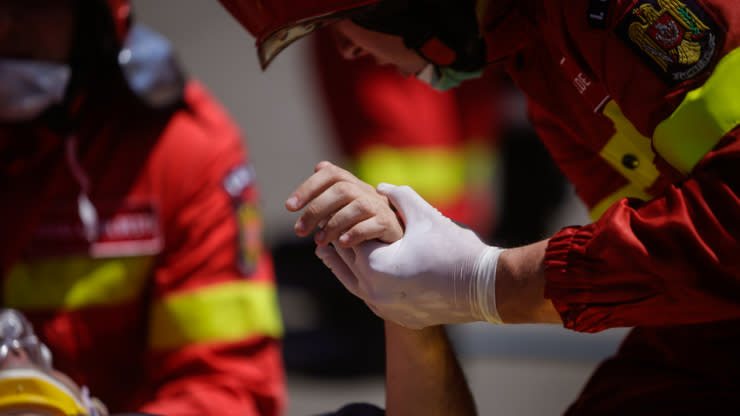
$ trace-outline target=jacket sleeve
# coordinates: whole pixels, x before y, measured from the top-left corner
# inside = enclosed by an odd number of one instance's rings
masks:
[[[740,170],[736,169],[740,161],[740,133],[736,130],[725,137],[714,150],[705,156],[687,179],[669,186],[662,195],[648,202],[631,199],[622,199],[612,205],[597,222],[581,227],[567,227],[551,238],[546,255],[546,297],[552,300],[562,317],[566,327],[580,331],[593,332],[613,327],[678,325],[740,318],[740,204]]]
[[[566,327],[581,331],[597,331],[611,327],[638,326],[668,326],[725,321],[740,318],[740,149],[739,110],[736,105],[739,54],[734,1],[712,0],[705,2],[684,2],[702,13],[707,39],[722,39],[721,47],[706,47],[707,51],[717,51],[714,62],[681,83],[668,84],[655,74],[663,74],[662,70],[651,68],[650,53],[628,47],[637,41],[612,38],[602,56],[629,57],[645,76],[621,76],[617,69],[611,68],[613,77],[604,81],[627,119],[644,135],[651,138],[655,166],[666,182],[651,185],[650,198],[622,198],[612,204],[596,222],[582,227],[567,227],[551,238],[546,255],[546,295],[560,312]],[[615,3],[624,8],[624,17],[614,31],[620,33],[632,19],[640,19],[636,14],[627,14],[636,6],[634,1]],[[598,171],[582,172],[584,182],[599,183]],[[646,64],[636,62],[641,54]]]
[[[282,331],[271,259],[263,245],[255,172],[248,162],[239,132],[198,85],[190,85],[185,97],[190,108],[177,114],[166,130],[156,156],[167,154],[161,187],[165,242],[165,252],[157,266],[152,284],[148,337],[148,364],[147,396],[138,410],[154,414],[179,415],[279,415],[284,405],[284,380],[279,341]]]

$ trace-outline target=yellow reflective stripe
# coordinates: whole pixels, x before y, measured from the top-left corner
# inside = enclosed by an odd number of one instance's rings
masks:
[[[629,120],[623,114],[617,103],[612,100],[604,107],[603,114],[613,121],[616,132],[602,149],[600,155],[613,167],[632,183],[643,189],[649,188],[659,176],[659,172],[653,162],[655,155],[651,147],[650,139],[640,134]],[[625,164],[625,160],[632,161],[632,164]]]
[[[117,258],[91,258],[84,256],[56,258],[19,264],[12,268],[4,282],[3,300],[5,305],[9,307],[27,309],[76,309],[96,305],[118,304],[127,302],[137,297],[144,288],[153,260],[151,256]]]
[[[153,306],[150,327],[150,345],[156,349],[169,349],[196,342],[212,342],[235,341],[254,335],[265,335],[275,337],[281,337],[283,330],[278,304],[276,290],[273,284],[265,282],[255,282],[243,280],[219,284],[165,297]]]
[[[640,134],[634,126],[623,114],[617,103],[612,100],[604,106],[603,114],[614,122],[615,133],[600,151],[600,156],[630,182],[630,183],[602,199],[590,211],[590,216],[594,221],[601,217],[606,210],[614,203],[620,199],[627,197],[636,198],[647,201],[654,197],[645,191],[656,181],[660,174],[653,162],[655,154],[652,150],[650,139]]]
[[[443,204],[449,201],[454,201],[464,193],[466,177],[465,156],[464,152],[456,149],[413,149],[405,148],[401,149],[383,146],[378,146],[365,151],[356,160],[354,166],[355,175],[374,186],[381,182],[385,182],[397,185],[408,185],[415,189],[421,196],[433,204]]]
[[[659,154],[669,163],[684,174],[689,174],[694,167],[720,140],[740,123],[740,49],[735,49],[724,57],[718,64],[713,73],[704,85],[688,93],[685,98],[672,115],[658,125],[654,133],[654,145]]]
[[[474,140],[465,146],[465,166],[467,186],[478,189],[484,188],[487,192],[491,192],[492,188],[492,183],[498,162],[498,153],[491,146],[488,142],[481,140]]]
[[[631,198],[635,198],[646,201],[648,201],[654,198],[638,186],[634,184],[628,184],[603,199],[599,202],[591,209],[589,214],[593,221],[598,220],[610,206],[620,199],[629,197]]]

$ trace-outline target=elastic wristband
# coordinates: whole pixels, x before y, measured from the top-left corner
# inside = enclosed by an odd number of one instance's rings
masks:
[[[500,254],[505,250],[498,247],[488,246],[477,258],[473,268],[473,275],[471,288],[473,292],[471,298],[484,320],[493,324],[503,324],[496,307],[495,284],[496,268]]]

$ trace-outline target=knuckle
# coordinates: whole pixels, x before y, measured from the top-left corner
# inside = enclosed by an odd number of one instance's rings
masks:
[[[387,216],[382,216],[378,218],[378,222],[382,227],[386,229],[394,230],[399,227],[395,218],[391,218]]]
[[[306,207],[304,211],[303,218],[304,222],[311,222],[315,221],[315,219],[320,217],[322,213],[320,208],[315,205],[316,204],[310,204],[310,205]]]
[[[344,181],[339,181],[333,185],[335,192],[346,195],[350,195],[354,194],[355,190],[355,188],[351,183]]]
[[[362,199],[358,199],[360,200],[357,200],[353,207],[357,214],[360,215],[364,216],[368,216],[373,213],[373,209],[371,205],[368,201]]]

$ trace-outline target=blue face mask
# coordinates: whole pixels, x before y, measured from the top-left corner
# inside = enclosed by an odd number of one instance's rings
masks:
[[[32,120],[54,105],[62,103],[70,80],[72,71],[70,66],[66,64],[32,60],[0,59],[0,122],[24,122]],[[146,102],[154,107],[161,107],[170,105],[181,97],[185,82],[182,74],[177,67],[170,43],[160,35],[140,25],[135,25],[131,30],[118,57],[123,74],[131,90]]]
[[[0,59],[0,121],[7,122],[22,122],[31,120],[37,117],[49,108],[62,102],[71,77],[71,68],[65,64],[30,60]]]
[[[430,63],[421,71],[417,75],[417,79],[418,79],[428,84],[439,91],[444,91],[458,86],[464,81],[471,79],[479,78],[483,74],[483,69],[473,72],[469,72],[457,71],[448,67],[441,67]]]
[[[118,61],[129,88],[141,99],[154,108],[161,108],[171,105],[181,98],[185,83],[185,79],[177,64],[171,44],[166,38],[142,25],[133,25],[118,56]]]

